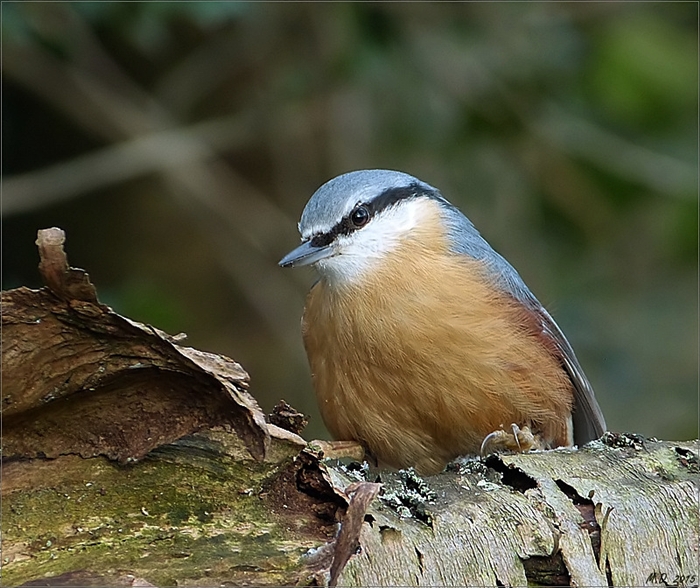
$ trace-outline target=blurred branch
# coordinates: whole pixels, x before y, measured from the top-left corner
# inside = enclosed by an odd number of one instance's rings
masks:
[[[291,280],[278,273],[276,265],[280,234],[289,234],[289,241],[297,240],[293,222],[261,193],[240,177],[222,159],[217,159],[216,146],[248,138],[244,117],[204,123],[187,130],[167,130],[176,125],[169,113],[153,100],[144,99],[144,92],[125,75],[114,75],[119,68],[103,50],[101,56],[112,64],[108,67],[85,69],[56,58],[45,49],[20,45],[10,40],[3,46],[3,68],[6,75],[45,100],[90,133],[108,141],[127,139],[124,143],[64,164],[3,181],[3,213],[19,212],[49,201],[68,198],[77,194],[69,190],[88,190],[125,180],[152,171],[159,171],[180,198],[205,226],[203,232],[217,244],[230,242],[229,232],[244,235],[235,249],[219,248],[221,265],[276,335],[294,355],[302,354],[298,339],[298,312],[301,306],[301,295]],[[254,281],[241,267],[253,269]],[[67,22],[81,20],[77,14]],[[108,80],[103,79],[103,72],[109,71]]]
[[[158,99],[160,103],[167,106],[170,112],[180,116],[186,116],[201,99],[211,94],[215,88],[231,75],[231,69],[234,64],[239,64],[237,58],[241,50],[240,39],[235,35],[217,35],[212,38],[180,60],[176,66],[160,77],[153,91],[153,95]]]
[[[245,141],[249,133],[248,122],[238,115],[207,121],[190,127],[154,133],[110,146],[42,169],[3,179],[3,214],[8,215],[26,212],[78,196],[91,190],[100,189],[153,172],[167,172],[186,163],[206,161],[217,156],[217,151],[239,145]]]
[[[553,103],[545,104],[542,109],[533,110],[511,86],[512,79],[517,79],[517,70],[527,63],[514,47],[504,47],[490,41],[478,42],[468,48],[451,37],[422,29],[414,25],[410,36],[412,61],[425,79],[431,79],[449,96],[486,116],[490,116],[487,105],[493,100],[482,102],[483,97],[496,95],[503,100],[510,110],[530,132],[569,156],[582,158],[628,181],[645,185],[651,190],[680,198],[696,198],[698,186],[698,165],[650,149],[628,140],[583,117],[578,117]],[[452,61],[444,57],[452,55]]]
[[[73,65],[72,71],[75,81],[98,108],[107,107],[107,114],[113,118],[122,109],[126,110],[117,120],[122,131],[141,132],[151,129],[159,119],[165,125],[165,113],[149,93],[133,81],[105,49],[89,23],[68,3],[34,3],[28,2],[18,7],[36,33],[49,43],[59,47]],[[40,53],[44,59],[55,59],[51,53],[44,51]]]
[[[65,63],[45,51],[39,51],[36,46],[19,46],[11,41],[3,42],[3,57],[2,62],[3,74],[46,102],[77,125],[93,135],[109,141],[121,140],[128,136],[124,129],[124,119],[135,121],[138,115],[134,112],[124,113],[125,105],[114,102],[114,95],[107,93],[105,103],[95,99],[96,92],[89,91],[91,82],[74,69],[67,67]]]
[[[582,158],[629,181],[646,185],[649,189],[673,196],[687,198],[696,198],[698,186],[698,170],[696,164],[687,163],[676,158],[651,150],[627,140],[589,121],[571,114],[554,104],[549,104],[539,119],[532,124],[532,129],[570,155]]]

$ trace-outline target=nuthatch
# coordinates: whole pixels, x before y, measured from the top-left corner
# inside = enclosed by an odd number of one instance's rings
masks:
[[[456,456],[498,448],[523,449],[578,445],[601,436],[605,429],[604,417],[573,350],[554,320],[530,291],[514,268],[486,242],[468,219],[431,186],[406,173],[384,170],[363,170],[340,175],[318,188],[305,207],[299,225],[302,243],[279,262],[282,267],[314,265],[321,277],[309,293],[301,326],[320,411],[327,428],[336,439],[360,442],[380,463],[403,468],[413,466],[421,474],[437,473]]]

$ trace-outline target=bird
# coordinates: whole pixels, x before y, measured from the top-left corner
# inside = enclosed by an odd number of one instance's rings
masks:
[[[544,449],[582,445],[603,435],[606,424],[592,387],[563,332],[513,268],[479,233],[471,221],[434,187],[404,172],[379,169],[346,172],[324,183],[308,200],[298,225],[302,243],[278,262],[281,267],[314,266],[319,277],[308,293],[302,319],[302,335],[321,416],[334,440],[358,442],[378,464],[395,468],[412,468],[421,475],[436,475],[458,456],[513,450]]]

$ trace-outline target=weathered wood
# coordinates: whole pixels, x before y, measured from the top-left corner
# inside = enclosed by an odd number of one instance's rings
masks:
[[[307,443],[297,434],[267,422],[248,390],[248,376],[233,360],[181,346],[182,340],[119,316],[92,296],[85,273],[69,268],[62,256],[62,238],[52,246],[50,289],[3,291],[2,366],[3,370],[2,585],[65,585],[156,586],[337,584],[342,585],[576,585],[580,586],[697,585],[700,517],[698,513],[698,442],[670,443],[611,433],[583,448],[460,460],[439,475],[421,479],[411,471],[389,472],[322,459],[328,443]],[[279,406],[274,421],[299,432],[304,419],[289,406]]]
[[[291,513],[284,512],[283,500],[269,489],[300,448],[290,444],[285,452],[278,444],[272,462],[255,462],[236,434],[215,429],[189,436],[155,451],[142,461],[124,467],[102,456],[87,459],[76,456],[63,456],[52,461],[14,462],[5,465],[3,476],[3,586],[71,573],[91,573],[111,582],[127,574],[159,586],[241,584],[275,585],[295,582],[299,572],[299,559],[306,550],[329,541],[335,528],[318,524],[309,503],[300,508],[290,502]]]
[[[273,438],[273,451],[262,464],[253,460],[235,433],[215,430],[195,434],[152,452],[146,459],[126,467],[102,457],[64,456],[55,460],[6,463],[3,479],[4,586],[67,573],[88,572],[113,581],[128,574],[156,585],[216,585],[223,584],[289,585],[327,580],[333,556],[334,517],[343,513],[343,490],[352,478],[340,467],[315,462],[314,456],[298,457],[299,445]],[[612,585],[646,585],[649,578],[685,578],[685,585],[697,584],[697,489],[690,480],[694,475],[673,456],[694,450],[692,444],[651,443],[640,459],[641,449],[627,455],[602,445],[574,453],[554,452],[489,459],[489,465],[468,461],[465,471],[450,471],[426,480],[428,492],[417,496],[397,473],[383,473],[384,495],[370,506],[359,538],[362,552],[352,557],[339,578],[339,585],[505,585],[546,584],[607,585],[605,564],[600,569],[585,520],[575,503],[554,480],[613,496],[605,478],[592,481],[590,471],[602,460],[608,462],[607,475],[623,472],[635,479],[646,474],[642,463],[667,462],[664,471],[678,480],[661,482],[631,504],[624,498],[607,498],[615,507],[603,528]],[[651,518],[615,518],[615,512],[643,502],[645,514],[661,498],[665,507]],[[535,486],[522,491],[506,472],[511,465],[515,476],[533,480]],[[618,552],[627,546],[625,565],[618,565]],[[644,544],[644,537],[657,537],[652,545]],[[308,556],[326,545],[317,559]],[[667,517],[673,511],[684,513],[681,518]],[[335,491],[326,482],[332,479]]]
[[[594,442],[580,450],[566,449],[496,457],[465,462],[462,467],[425,480],[436,499],[426,504],[419,518],[430,521],[428,525],[411,519],[400,523],[383,508],[369,509],[374,524],[365,526],[361,539],[364,551],[349,563],[340,579],[340,585],[510,585],[645,586],[664,576],[669,584],[696,585],[698,580],[699,536],[697,442],[677,443],[646,441],[638,447],[616,448],[616,442],[630,438],[608,434],[602,442]]]
[[[21,288],[2,293],[3,459],[50,457],[73,453],[86,457],[101,454],[125,462],[143,457],[153,448],[203,428],[226,424],[234,427],[257,458],[264,455],[269,439],[262,415],[255,400],[248,392],[248,376],[239,364],[228,358],[178,345],[179,340],[155,328],[129,320],[84,293],[91,286],[86,273],[68,266],[62,247],[63,234],[59,229],[48,229],[39,234],[40,254],[50,254],[50,263],[43,256],[40,266],[49,289],[32,290]],[[70,298],[70,292],[77,292],[84,298]],[[57,268],[64,268],[63,280]]]

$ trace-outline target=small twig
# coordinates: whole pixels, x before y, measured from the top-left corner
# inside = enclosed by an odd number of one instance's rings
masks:
[[[339,576],[352,555],[355,554],[360,545],[359,539],[366,511],[372,501],[378,494],[382,485],[377,483],[360,482],[349,485],[345,492],[351,498],[336,541],[333,561],[331,565],[329,587],[337,586]]]
[[[39,251],[40,259],[39,270],[43,280],[52,293],[64,300],[80,300],[94,303],[98,303],[97,294],[94,285],[90,282],[88,274],[83,270],[69,267],[63,246],[65,242],[65,233],[62,229],[54,227],[47,229],[39,230],[36,241]]]

